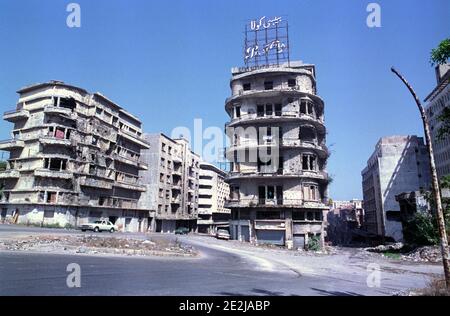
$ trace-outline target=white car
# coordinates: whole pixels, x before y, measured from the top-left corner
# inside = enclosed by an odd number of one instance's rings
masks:
[[[219,229],[216,234],[216,238],[219,239],[229,240],[230,239],[230,235],[228,231],[223,229]]]
[[[89,230],[96,232],[107,231],[111,232],[112,233],[116,231],[118,231],[118,227],[110,222],[111,221],[104,220],[100,220],[92,223],[82,224],[80,228],[83,232]]]

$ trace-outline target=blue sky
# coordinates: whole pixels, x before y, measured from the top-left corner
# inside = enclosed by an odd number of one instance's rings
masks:
[[[450,34],[450,2],[446,0],[394,0],[374,1],[352,0],[295,0],[289,1],[245,0],[194,0],[136,1],[102,0],[64,1],[60,0],[34,1],[0,0],[0,36],[3,44],[0,53],[0,110],[14,109],[17,98],[16,89],[29,84],[56,79],[80,86],[92,92],[99,91],[142,119],[145,131],[152,132],[162,131],[169,134],[176,125],[192,127],[194,118],[203,118],[203,127],[214,126],[223,127],[228,118],[224,110],[224,100],[229,94],[230,68],[243,65],[242,49],[244,24],[247,20],[263,16],[286,15],[289,21],[291,59],[316,64],[319,95],[326,101],[325,116],[328,131],[328,142],[331,152],[328,168],[334,179],[330,189],[330,196],[335,199],[362,198],[360,173],[380,136],[399,134],[423,134],[418,112],[408,92],[390,72],[390,66],[395,65],[409,80],[423,99],[435,85],[434,71],[429,62],[430,50]],[[366,7],[371,1],[381,4],[382,28],[367,28],[366,23]],[[66,23],[66,5],[75,1],[81,5],[81,28],[67,28]],[[9,138],[11,123],[0,122],[0,139]]]

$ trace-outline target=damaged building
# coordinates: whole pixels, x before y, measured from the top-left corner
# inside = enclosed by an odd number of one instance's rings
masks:
[[[314,65],[292,62],[255,69],[233,69],[231,84],[232,96],[226,100],[225,108],[231,120],[225,125],[231,145],[227,149],[227,158],[231,163],[227,181],[230,185],[230,201],[226,204],[231,210],[230,230],[232,238],[244,241],[275,244],[297,249],[306,247],[311,237],[323,239],[324,218],[328,209],[327,200],[328,175],[326,171],[328,152],[326,145],[326,130],[324,122],[324,101],[316,94],[316,74]]]
[[[199,190],[199,204],[197,225],[199,233],[202,233],[214,235],[218,229],[224,229],[229,230],[230,209],[225,207],[225,202],[229,196],[229,186],[225,181],[226,173],[217,167],[209,163],[201,162],[200,165]]]
[[[387,240],[403,241],[401,214],[401,210],[395,196],[405,192],[418,191],[425,191],[429,189],[431,181],[428,153],[423,138],[415,136],[388,136],[380,139],[376,145],[375,150],[369,159],[366,166],[362,172],[362,182],[364,206],[364,229],[369,233],[383,238]]]
[[[150,227],[152,231],[161,232],[173,232],[178,228],[184,227],[192,231],[196,230],[198,211],[199,176],[200,164],[200,157],[190,150],[188,141],[182,138],[178,139],[173,139],[161,133],[154,134],[144,134],[144,139],[151,147],[142,151],[142,159],[148,166],[148,170],[141,170],[140,175],[146,187],[146,192],[142,194],[139,203],[140,208],[149,209],[151,220]]]
[[[142,138],[141,121],[107,98],[99,93],[89,93],[85,90],[59,81],[51,81],[46,83],[37,84],[23,88],[18,91],[19,99],[15,110],[4,112],[4,119],[14,124],[10,139],[0,142],[0,149],[9,152],[6,170],[0,173],[4,186],[1,203],[2,219],[15,223],[41,225],[78,226],[88,221],[107,219],[114,223],[123,231],[145,231],[149,215],[147,210],[138,208],[138,201],[145,188],[140,182],[139,171],[148,168],[140,159],[141,150],[150,148]]]

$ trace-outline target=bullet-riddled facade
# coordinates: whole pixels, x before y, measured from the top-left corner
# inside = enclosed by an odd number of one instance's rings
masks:
[[[198,200],[200,157],[190,150],[188,141],[184,139],[173,139],[161,133],[154,134],[144,134],[144,139],[150,144],[150,148],[142,151],[143,161],[149,166],[147,170],[141,170],[141,178],[146,187],[146,192],[142,194],[139,203],[139,207],[150,211],[150,230],[158,232],[174,232],[177,228],[184,227],[192,231],[196,230],[198,210]]]
[[[291,62],[275,66],[257,67],[253,69],[233,69],[230,83],[232,94],[226,101],[225,108],[231,120],[225,126],[231,144],[227,149],[227,157],[231,164],[227,181],[230,185],[230,202],[226,205],[231,208],[232,218],[230,225],[232,238],[260,243],[269,243],[291,247],[304,248],[312,237],[323,239],[323,219],[326,212],[328,177],[326,170],[328,151],[326,145],[326,131],[324,121],[324,101],[316,94],[316,81],[315,66],[298,62]]]
[[[33,85],[19,90],[19,100],[15,110],[4,112],[4,119],[14,124],[10,139],[0,142],[0,150],[9,151],[7,170],[0,172],[0,179],[4,185],[1,203],[2,219],[16,223],[42,225],[77,226],[88,221],[103,219],[107,219],[118,225],[121,231],[144,231],[147,225],[148,212],[138,208],[138,200],[145,187],[139,182],[139,171],[148,168],[140,160],[140,150],[150,148],[142,138],[141,121],[107,98],[99,93],[92,94],[83,89],[57,81],[51,82]]]

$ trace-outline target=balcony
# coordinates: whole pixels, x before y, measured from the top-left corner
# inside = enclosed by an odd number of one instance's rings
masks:
[[[257,113],[251,114],[244,114],[236,118],[232,118],[229,122],[225,124],[225,127],[231,127],[235,125],[241,125],[239,124],[249,123],[253,124],[259,121],[263,121],[266,123],[271,123],[293,121],[291,122],[300,121],[305,121],[317,125],[317,127],[324,128],[324,123],[322,119],[315,118],[314,116],[299,113],[299,112],[290,111],[286,111],[278,112],[276,110],[275,115],[258,115]]]
[[[71,146],[73,145],[70,139],[59,138],[55,137],[47,136],[41,136],[39,139],[40,143],[44,145],[56,145],[67,146]]]
[[[328,173],[324,171],[309,171],[305,170],[297,172],[291,172],[287,170],[277,170],[279,171],[266,173],[260,172],[232,172],[228,173],[227,178],[228,180],[235,179],[244,178],[265,179],[275,177],[293,178],[297,178],[301,177],[322,180],[328,180]]]
[[[8,140],[0,141],[0,150],[11,150],[24,148],[25,145],[23,140],[14,139],[10,139]]]
[[[142,170],[147,170],[148,168],[148,164],[143,162],[141,162],[137,159],[133,159],[116,153],[115,155],[114,153],[114,159],[123,163],[126,164],[138,167],[139,168]]]
[[[138,135],[123,129],[119,129],[119,135],[139,145],[143,148],[145,149],[149,149],[150,148],[148,143]]]
[[[144,192],[146,191],[146,187],[143,185],[135,183],[131,183],[125,182],[117,181],[112,185],[115,187],[120,187],[126,189],[138,191]]]
[[[62,114],[67,116],[71,116],[73,112],[73,110],[69,108],[62,107],[58,107],[51,105],[47,105],[44,109],[44,113],[49,114],[57,114],[55,115]]]
[[[8,170],[1,171],[0,174],[0,179],[10,179],[19,178],[20,176],[20,172],[16,169],[6,169]]]
[[[64,179],[69,179],[73,178],[73,174],[71,171],[63,170],[40,169],[39,169],[34,170],[34,176],[37,177],[49,178]]]
[[[243,198],[241,199],[235,199],[227,201],[224,205],[228,208],[244,207],[263,208],[281,208],[279,207],[288,208],[300,208],[323,209],[329,209],[321,200],[313,201],[308,201],[301,199],[283,199],[285,198],[277,199],[269,199],[247,198]]]
[[[85,177],[81,177],[83,178],[80,178],[79,184],[83,186],[98,188],[105,189],[112,189],[112,182],[110,182],[98,179]]]
[[[29,112],[26,110],[21,109],[19,110],[13,110],[4,112],[3,119],[5,120],[13,123],[19,120],[23,119],[27,119],[29,116]]]

